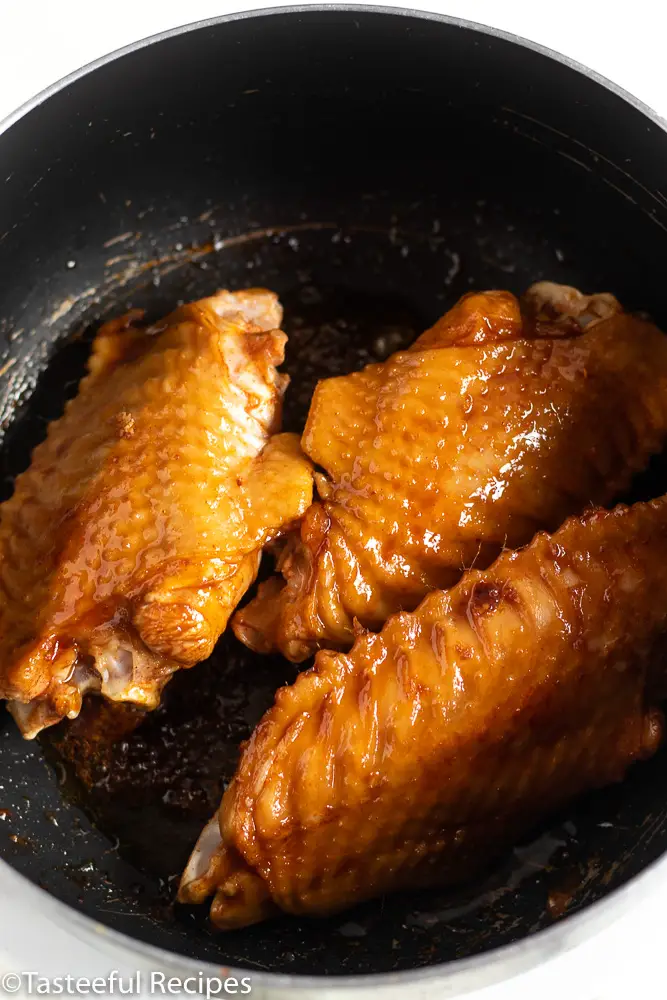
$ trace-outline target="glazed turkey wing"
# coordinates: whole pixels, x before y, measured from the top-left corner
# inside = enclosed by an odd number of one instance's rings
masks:
[[[219,811],[203,833],[183,877],[179,899],[193,904],[213,894],[212,921],[222,929],[250,924],[277,911],[322,915],[403,887],[455,883],[470,877],[542,817],[582,792],[621,779],[632,761],[652,754],[662,738],[662,716],[654,705],[664,689],[660,672],[667,618],[667,498],[645,504],[589,513],[569,521],[552,536],[541,532],[525,550],[503,553],[487,571],[468,571],[451,591],[430,593],[416,612],[394,615],[379,634],[359,636],[349,654],[320,651],[313,667],[282,690],[248,742]]]
[[[278,330],[282,312],[275,295],[262,289],[236,293],[224,292],[181,308],[153,328],[142,328],[137,311],[102,327],[94,342],[87,375],[62,417],[49,426],[46,440],[35,449],[29,469],[17,478],[13,496],[0,508],[0,689],[25,736],[34,736],[41,728],[77,714],[86,690],[98,691],[107,698],[154,708],[171,673],[207,657],[236,605],[256,576],[262,546],[301,515],[312,499],[310,466],[295,435],[272,435],[279,429],[281,398],[288,380],[275,369],[283,359],[285,335]]]
[[[238,612],[232,624],[239,639],[260,652],[277,647],[290,659],[300,662],[320,647],[348,649],[354,637],[354,620],[375,630],[396,610],[413,610],[429,590],[453,585],[467,566],[487,567],[505,545],[513,548],[527,543],[537,530],[553,530],[589,504],[609,505],[667,439],[667,339],[650,323],[627,315],[611,295],[584,296],[572,288],[542,283],[530,289],[521,305],[509,292],[468,294],[411,348],[353,374],[321,381],[315,392],[302,442],[305,451],[324,472],[315,476],[319,497],[279,555],[280,576],[269,580],[252,603]]]

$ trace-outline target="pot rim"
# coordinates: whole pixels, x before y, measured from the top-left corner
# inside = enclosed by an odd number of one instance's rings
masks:
[[[253,989],[324,990],[349,995],[354,990],[365,992],[388,986],[404,989],[417,984],[425,989],[441,987],[452,997],[505,982],[579,946],[613,924],[638,903],[667,888],[667,852],[619,888],[552,925],[518,941],[472,956],[425,967],[394,972],[336,976],[300,975],[216,965],[158,947],[111,928],[59,900],[0,858],[0,879],[9,881],[18,893],[24,889],[33,894],[35,903],[62,927],[71,922],[89,944],[100,946],[117,955],[121,950],[126,958],[137,957],[153,963],[151,967],[212,976],[251,977]],[[263,19],[282,14],[297,15],[312,12],[368,13],[380,16],[405,17],[438,22],[520,45],[587,77],[627,103],[667,134],[667,122],[655,110],[603,75],[568,56],[513,33],[457,17],[409,8],[350,3],[308,3],[250,10],[216,16],[168,29],[131,43],[91,61],[37,93],[0,122],[0,136],[41,104],[77,81],[121,57],[170,38],[238,20]]]

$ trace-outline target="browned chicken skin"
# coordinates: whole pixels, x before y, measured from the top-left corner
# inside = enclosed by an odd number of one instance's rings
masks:
[[[555,530],[566,517],[592,504],[608,505],[667,440],[667,339],[652,324],[624,313],[612,295],[585,296],[569,287],[540,283],[529,290],[521,305],[509,292],[490,292],[466,296],[408,349],[356,373],[320,382],[315,392],[301,445],[323,472],[315,475],[319,496],[278,556],[282,575],[263,584],[257,598],[233,617],[234,633],[254,650],[278,648],[291,660],[301,661],[318,648],[349,648],[356,623],[377,630],[394,611],[414,609],[429,590],[453,585],[467,566],[487,567],[505,545],[513,548],[527,543],[538,529]]]
[[[667,627],[667,497],[657,501],[574,517],[552,536],[541,532],[525,550],[502,553],[489,569],[469,571],[451,591],[430,593],[415,612],[392,616],[380,633],[358,637],[349,655],[320,651],[312,668],[282,690],[245,747],[235,776],[224,796],[219,813],[204,831],[182,880],[179,899],[194,904],[215,893],[210,916],[221,929],[244,926],[280,910],[321,915],[402,887],[458,882],[471,876],[541,817],[586,790],[621,779],[632,761],[653,754],[662,736],[662,716],[655,706],[659,686],[657,649]]]
[[[262,289],[236,293],[224,292],[181,308],[151,329],[141,328],[137,312],[103,326],[95,340],[86,377],[61,418],[50,425],[46,440],[35,449],[30,468],[17,479],[14,494],[0,509],[0,689],[26,737],[64,717],[75,717],[86,690],[99,691],[107,698],[154,708],[171,673],[207,657],[236,605],[256,576],[262,547],[303,513],[312,498],[310,466],[295,435],[276,435],[286,378],[275,369],[283,359],[285,336],[278,328],[283,313],[275,295]]]

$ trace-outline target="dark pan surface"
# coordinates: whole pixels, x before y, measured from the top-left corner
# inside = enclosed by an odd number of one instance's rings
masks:
[[[91,335],[101,318],[141,305],[155,318],[175,303],[227,286],[265,285],[279,292],[285,304],[290,386],[285,415],[289,429],[300,428],[316,378],[350,370],[404,345],[469,288],[506,287],[516,292],[545,277],[593,290],[612,290],[628,307],[645,309],[667,326],[663,281],[667,212],[657,184],[667,158],[665,136],[639,113],[589,80],[515,44],[435,22],[363,12],[312,12],[221,24],[165,41],[94,72],[31,113],[0,140],[0,154],[10,179],[0,189],[0,330],[4,338],[0,380],[3,498],[83,372]],[[252,969],[334,975],[408,969],[471,955],[517,940],[608,894],[661,855],[667,844],[667,751],[633,770],[624,784],[587,798],[522,844],[479,884],[457,893],[438,891],[384,899],[328,921],[282,920],[224,936],[210,934],[204,913],[172,909],[175,878],[234,765],[237,745],[296,669],[277,658],[257,658],[226,637],[208,663],[175,677],[162,709],[105,756],[85,757],[77,737],[83,725],[58,729],[41,743],[23,743],[7,715],[0,714],[0,856],[43,888],[115,929],[175,952]],[[667,490],[667,464],[657,459],[632,495],[655,495]],[[317,72],[305,54],[318,51]]]

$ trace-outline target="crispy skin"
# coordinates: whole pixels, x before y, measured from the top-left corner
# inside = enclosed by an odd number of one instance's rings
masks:
[[[87,375],[62,417],[49,426],[46,440],[35,449],[29,470],[17,478],[14,495],[0,510],[0,688],[25,736],[79,712],[83,693],[98,690],[108,698],[154,708],[164,684],[179,666],[191,666],[209,655],[236,604],[256,577],[262,546],[303,513],[312,498],[311,471],[295,435],[276,435],[286,378],[275,370],[283,358],[286,336],[278,330],[282,311],[273,293],[253,290],[239,293],[225,292],[183,307],[149,330],[140,327],[137,312],[103,326],[94,342]]]
[[[319,496],[279,556],[278,567],[284,577],[268,580],[255,600],[236,614],[232,624],[239,639],[260,652],[277,647],[290,659],[300,662],[320,647],[348,649],[354,637],[354,620],[375,630],[396,610],[413,610],[429,590],[453,585],[467,566],[487,567],[505,545],[513,548],[527,543],[537,530],[553,530],[588,504],[609,505],[667,439],[667,339],[651,324],[625,314],[611,294],[587,297],[568,287],[542,283],[530,289],[522,305],[508,292],[468,294],[411,348],[359,372],[321,382],[315,392],[301,445],[323,472],[315,477]]]
[[[632,761],[652,754],[662,737],[662,716],[654,706],[658,691],[667,620],[667,497],[650,503],[595,512],[570,520],[552,536],[541,532],[525,550],[503,553],[487,571],[468,571],[452,590],[429,594],[416,612],[392,616],[381,632],[358,638],[349,654],[320,651],[313,667],[283,689],[247,744],[218,814],[204,831],[182,880],[179,899],[198,903],[215,892],[211,918],[222,929],[253,923],[279,909],[292,913],[325,914],[402,887],[458,882],[471,876],[540,818],[584,791],[621,779]]]

